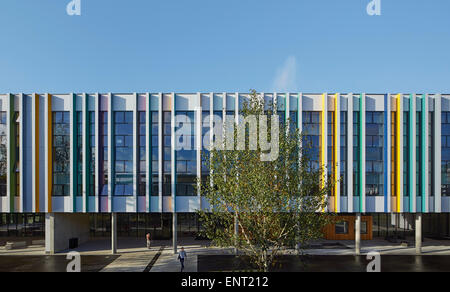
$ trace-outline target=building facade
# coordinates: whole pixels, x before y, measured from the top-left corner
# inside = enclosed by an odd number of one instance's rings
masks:
[[[205,142],[214,140],[215,118],[225,119],[233,118],[237,124],[239,111],[248,96],[244,93],[170,93],[84,94],[0,94],[0,212],[3,223],[18,214],[45,215],[46,239],[50,248],[56,240],[58,226],[69,227],[82,220],[92,235],[92,226],[105,215],[112,220],[110,228],[113,234],[116,216],[134,216],[138,222],[158,221],[157,216],[161,217],[161,226],[169,225],[176,241],[177,229],[185,228],[185,220],[195,225],[192,215],[200,208],[207,208],[208,204],[195,190],[196,178],[205,178],[209,172],[207,166],[202,163]],[[281,119],[298,127],[313,146],[312,155],[318,165],[327,165],[328,171],[340,183],[328,197],[328,211],[348,216],[354,214],[367,214],[374,218],[389,214],[387,221],[401,220],[391,214],[404,214],[403,219],[410,214],[435,214],[450,213],[450,94],[355,94],[261,93],[265,100],[275,102]],[[184,136],[191,148],[178,150],[178,130],[181,125],[189,127]],[[344,224],[335,228],[336,233],[346,228]],[[171,223],[162,223],[163,218],[170,218]],[[90,215],[91,220],[79,219]],[[145,223],[144,230],[153,225]],[[184,219],[178,222],[177,213]]]

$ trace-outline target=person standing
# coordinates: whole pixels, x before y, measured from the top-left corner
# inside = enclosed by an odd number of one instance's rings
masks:
[[[151,242],[150,239],[150,233],[147,233],[146,235],[147,249],[150,249]]]
[[[187,257],[187,255],[185,251],[184,252],[184,247],[181,247],[181,251],[179,253],[178,258],[181,264],[181,272],[183,272],[184,268],[184,262]]]

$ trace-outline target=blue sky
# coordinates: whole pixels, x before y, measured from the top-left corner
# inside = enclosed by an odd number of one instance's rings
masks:
[[[82,0],[82,16],[67,16],[65,7],[71,0],[0,0],[0,93],[13,92],[146,92],[248,91],[253,88],[259,91],[348,92],[450,92],[450,0],[421,1],[415,0],[381,0],[381,16],[369,16],[365,10],[370,0],[282,0],[276,1],[254,0],[166,0],[162,1],[138,0]]]

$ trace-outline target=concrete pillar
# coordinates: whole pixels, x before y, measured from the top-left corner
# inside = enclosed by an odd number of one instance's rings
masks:
[[[46,213],[45,216],[45,253],[51,255],[55,254],[54,234],[54,214],[52,213]]]
[[[73,238],[78,238],[78,246],[88,241],[90,232],[89,214],[81,213],[74,214],[72,213],[45,213],[45,254],[54,254],[58,252],[69,250],[69,240]]]
[[[415,228],[415,238],[416,254],[419,255],[421,254],[422,250],[422,214],[420,213],[416,213]]]
[[[177,213],[173,213],[173,231],[173,253],[176,254],[177,254]]]
[[[111,213],[111,252],[112,254],[116,254],[117,252],[117,213]]]
[[[361,235],[361,213],[357,213],[356,215],[355,226],[355,253],[356,255],[360,255],[360,251]]]

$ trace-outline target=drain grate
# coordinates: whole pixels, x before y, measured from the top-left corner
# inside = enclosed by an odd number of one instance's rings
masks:
[[[164,251],[165,246],[161,246],[159,250],[155,255],[147,266],[144,270],[143,272],[149,272],[158,259],[162,253],[163,249]]]

